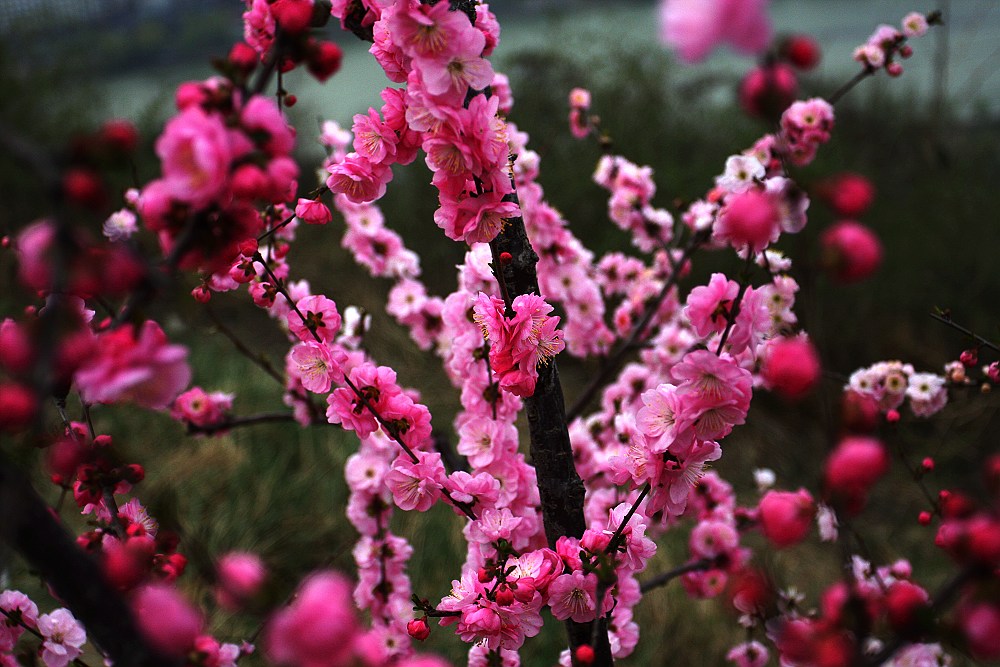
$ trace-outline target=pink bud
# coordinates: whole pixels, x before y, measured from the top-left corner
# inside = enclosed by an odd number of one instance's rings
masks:
[[[328,207],[319,200],[299,198],[295,211],[295,215],[304,222],[308,224],[321,225],[329,223],[332,219],[332,214]]]
[[[310,73],[318,80],[322,82],[334,74],[340,69],[343,55],[340,47],[335,42],[322,41],[317,44],[316,47],[309,52],[307,63],[307,67]]]
[[[780,232],[779,226],[779,211],[773,200],[767,194],[754,190],[750,190],[735,195],[728,199],[721,212],[715,227],[715,235],[720,239],[728,242],[736,249],[748,247],[754,252],[760,252],[770,243],[775,240]]]
[[[887,472],[889,465],[889,458],[880,442],[875,438],[860,436],[848,436],[841,441],[827,459],[825,467],[825,484],[828,492],[835,498],[844,502],[844,508],[850,513],[855,514],[861,510],[864,504],[867,492],[876,481]]]
[[[818,195],[829,205],[836,215],[847,218],[855,218],[867,211],[874,199],[875,192],[874,187],[869,179],[859,174],[851,172],[844,172],[828,179],[821,183],[817,190]]]
[[[740,84],[738,95],[741,107],[750,116],[764,118],[776,118],[795,101],[797,90],[797,79],[793,70],[782,62],[767,66],[756,67],[747,73]]]
[[[216,598],[221,606],[232,611],[240,609],[259,592],[267,576],[267,571],[259,557],[250,553],[231,552],[223,556],[218,562],[216,568],[218,580],[218,586],[216,590]]]
[[[817,66],[821,58],[821,52],[818,44],[811,36],[798,34],[790,36],[783,44],[781,50],[784,57],[794,66],[803,70],[811,70]]]
[[[882,257],[882,246],[877,236],[867,227],[855,221],[845,220],[837,223],[825,230],[820,239],[823,250],[823,263],[838,281],[848,283],[861,281],[871,276],[879,267]]]
[[[907,581],[896,581],[889,589],[885,599],[887,614],[890,626],[898,633],[905,637],[911,637],[919,634],[921,627],[922,616],[921,612],[927,608],[929,597],[926,591],[920,587]]]
[[[800,489],[796,492],[769,491],[762,497],[758,509],[761,532],[780,549],[800,542],[808,532],[816,512],[816,507],[812,497],[806,489]]]
[[[761,374],[766,384],[785,397],[793,400],[802,398],[814,388],[820,377],[820,364],[814,345],[807,339],[799,337],[773,340],[768,347],[761,370]]]
[[[154,646],[165,653],[175,656],[184,656],[193,646],[196,638],[201,633],[202,621],[200,614],[173,587],[162,584],[150,584],[138,589],[132,599],[132,608],[140,628]]]
[[[278,25],[285,31],[290,34],[300,33],[308,27],[311,21],[313,12],[313,0],[277,0],[270,5],[270,11]]]
[[[962,632],[965,636],[970,650],[975,658],[983,660],[990,660],[1000,658],[1000,608],[997,604],[984,601],[965,604],[958,612],[958,622]]]
[[[425,617],[413,619],[407,623],[407,631],[410,636],[417,640],[422,641],[429,637],[430,631],[428,624]]]

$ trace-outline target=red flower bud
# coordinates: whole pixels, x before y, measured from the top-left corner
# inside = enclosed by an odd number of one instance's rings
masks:
[[[782,54],[789,63],[802,70],[811,70],[817,66],[821,58],[821,52],[818,44],[812,37],[805,35],[793,35],[784,42],[781,49]]]
[[[595,658],[595,653],[593,648],[589,645],[584,644],[576,647],[574,654],[575,661],[582,665],[588,665],[592,664]]]
[[[410,636],[420,641],[426,640],[430,633],[430,629],[426,620],[426,617],[422,617],[413,619],[407,623],[407,631]]]
[[[343,54],[341,48],[335,43],[327,41],[321,41],[310,51],[307,60],[307,70],[321,83],[340,70]]]

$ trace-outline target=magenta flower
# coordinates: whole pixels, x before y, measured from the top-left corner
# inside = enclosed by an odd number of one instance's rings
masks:
[[[220,194],[225,185],[232,156],[228,132],[221,118],[215,114],[210,115],[197,106],[190,106],[169,121],[156,144],[156,153],[162,159],[163,180],[167,193],[176,200],[187,202],[196,207],[203,207]]]
[[[149,319],[136,331],[133,327],[125,326],[98,334],[94,355],[86,360],[76,373],[75,380],[85,401],[92,403],[108,403],[131,401],[143,406],[156,409],[166,408],[190,381],[191,371],[187,361],[187,349],[183,346],[169,344],[165,335],[157,323]]]

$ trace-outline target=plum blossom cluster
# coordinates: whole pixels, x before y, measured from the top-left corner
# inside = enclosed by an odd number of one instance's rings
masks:
[[[4,590],[0,596],[0,663],[6,667],[16,667],[21,664],[15,656],[19,640],[27,633],[41,640],[36,655],[45,667],[64,667],[83,654],[83,647],[87,641],[87,636],[84,628],[68,609],[58,608],[47,614],[40,614],[36,604],[22,592],[14,590]]]
[[[520,295],[511,302],[512,317],[506,317],[503,301],[480,292],[474,307],[474,319],[482,327],[485,338],[490,342],[489,360],[491,369],[501,389],[522,397],[533,395],[538,376],[537,366],[548,362],[564,348],[560,329],[556,329],[560,318],[549,315],[553,308],[537,295]]]
[[[259,203],[281,204],[292,199],[297,188],[298,167],[290,155],[296,136],[272,98],[261,95],[249,95],[225,78],[217,77],[201,83],[191,82],[183,84],[177,89],[176,102],[179,112],[167,124],[155,146],[162,165],[162,177],[145,185],[139,199],[139,209],[145,226],[157,234],[164,252],[169,254],[181,242],[181,267],[202,268],[209,273],[223,271],[239,257],[240,244],[253,238],[265,229],[265,219],[256,211]]]
[[[433,218],[450,239],[471,243],[492,241],[506,220],[519,214],[518,206],[506,197],[514,191],[508,171],[508,149],[505,122],[497,115],[502,96],[479,93],[495,82],[495,73],[486,58],[499,41],[499,26],[486,4],[478,5],[474,22],[461,12],[450,11],[450,5],[400,2],[383,7],[375,3],[370,9],[374,42],[371,50],[391,80],[407,84],[404,90],[388,88],[382,93],[385,104],[380,113],[372,108],[367,115],[354,116],[354,151],[329,165],[328,188],[359,204],[379,199],[392,176],[391,165],[411,163],[422,149],[441,203]]]
[[[918,12],[911,12],[901,19],[901,28],[883,24],[877,27],[865,44],[858,46],[853,53],[853,59],[865,67],[866,71],[873,72],[883,68],[891,77],[899,77],[903,72],[903,68],[896,58],[906,59],[912,56],[913,50],[909,44],[909,40],[923,36],[930,26],[941,22],[940,12],[934,12],[926,15]]]
[[[893,419],[898,419],[898,410],[906,401],[914,415],[921,417],[929,417],[944,408],[948,401],[948,378],[942,375],[916,372],[912,365],[896,361],[886,361],[856,370],[850,377],[844,391],[852,391],[873,401],[880,412],[887,414],[894,413]]]
[[[325,183],[346,226],[343,244],[370,275],[394,280],[386,308],[421,348],[437,352],[462,402],[453,424],[463,461],[446,467],[420,395],[361,347],[366,316],[291,278],[288,254],[298,224],[330,224],[334,215],[317,196],[296,198],[298,170],[289,157],[295,137],[276,103],[244,86],[251,71],[304,63],[321,80],[340,52],[307,34],[325,8],[312,0],[246,0],[245,41],[230,53],[231,75],[178,89],[178,111],[156,144],[164,172],[106,223],[107,238],[119,244],[134,234],[133,208],[178,265],[203,272],[196,300],[239,287],[287,333],[284,396],[301,425],[331,422],[355,433],[361,446],[347,461],[348,518],[360,535],[353,551],[359,580],[321,571],[303,581],[289,603],[272,613],[262,632],[263,651],[276,664],[438,666],[438,659],[414,655],[410,639],[425,640],[434,616],[471,646],[468,663],[518,665],[521,646],[540,631],[545,607],[558,620],[583,624],[606,619],[612,656],[629,656],[639,640],[633,610],[643,595],[638,576],[656,553],[654,538],[686,521],[692,524],[682,585],[693,598],[730,593],[748,628],[766,627],[784,665],[847,665],[862,650],[877,656],[880,644],[852,633],[859,608],[868,625],[914,642],[892,660],[947,659],[923,624],[933,600],[902,563],[876,568],[856,557],[849,577],[827,590],[816,613],[803,613],[752,569],[744,535],[754,527],[779,549],[803,541],[818,515],[824,539],[835,538],[837,520],[861,513],[872,488],[889,468],[889,457],[870,427],[851,428],[826,457],[819,505],[808,490],[765,492],[754,507],[739,507],[733,487],[708,467],[722,456],[722,441],[746,420],[755,388],[764,387],[796,400],[814,388],[820,370],[816,350],[797,326],[791,262],[771,246],[804,227],[809,200],[784,172],[784,163],[808,164],[833,130],[833,107],[819,97],[790,105],[777,131],[727,161],[710,192],[677,215],[656,206],[652,170],[611,154],[600,159],[594,181],[609,191],[608,215],[645,258],[611,252],[598,259],[573,235],[536,182],[539,160],[526,135],[504,119],[512,104],[506,81],[486,60],[499,40],[499,25],[484,3],[469,13],[452,11],[449,2],[337,0],[331,10],[346,28],[372,36],[372,53],[397,87],[383,90],[383,107],[355,116],[350,133],[325,123]],[[205,619],[170,585],[186,569],[176,536],[162,529],[131,492],[145,472],[118,459],[108,438],[74,422],[49,450],[52,480],[71,492],[92,525],[78,543],[99,556],[108,579],[128,600],[154,646],[194,667],[230,667],[254,647],[224,644],[204,633]],[[185,348],[170,344],[157,324],[90,327],[92,311],[72,300],[80,342],[60,350],[54,364],[88,404],[133,401],[205,430],[227,424],[233,396],[191,388]],[[577,469],[586,484],[583,535],[545,536],[536,470],[519,450],[518,413],[535,392],[539,368],[565,347],[576,356],[602,355],[611,369],[594,414],[576,408],[569,434]],[[996,507],[979,506],[958,491],[943,490],[935,507],[938,545],[980,578],[963,590],[953,625],[978,658],[999,656],[1000,614],[986,575],[1000,564]],[[434,220],[449,238],[468,244],[455,291],[444,298],[428,295],[416,257],[386,225],[378,206],[396,165],[413,163],[422,150],[440,201]],[[394,509],[424,512],[443,499],[463,518],[467,552],[460,576],[436,607],[413,593],[406,566],[414,548],[389,528]],[[718,40],[756,51],[770,30],[760,2],[673,2],[665,3],[669,29],[686,59],[702,58]],[[24,630],[39,633],[41,662],[62,667],[81,653],[83,630],[64,609],[40,617],[28,598],[9,591],[0,596],[0,658],[6,662]],[[891,362],[855,373],[849,400],[891,412],[907,397],[916,415],[931,415],[947,401],[946,379]],[[520,217],[538,255],[539,294],[510,295],[499,273],[512,259],[487,244]],[[267,572],[255,556],[230,554],[216,565],[218,604],[229,610],[253,605]],[[732,249],[745,265],[737,280],[717,272],[682,298],[678,282],[689,273],[692,252],[703,247]],[[24,284],[52,286],[45,262],[56,232],[43,223],[18,239]],[[0,328],[3,370],[20,380],[29,370],[31,328],[7,321]],[[764,665],[770,652],[751,636],[728,654],[737,665]],[[571,99],[571,132],[590,135],[589,94],[577,89]],[[0,424],[29,422],[34,398],[21,395],[26,407]],[[593,660],[593,648],[584,644],[561,662]],[[643,361],[615,367],[612,345]],[[18,406],[17,385],[4,383],[1,404]],[[1000,464],[994,460],[987,483],[997,493]],[[370,629],[359,623],[349,599],[370,616]],[[917,34],[920,22],[909,16],[903,28]],[[994,363],[984,371],[994,382],[1000,375]],[[286,107],[294,100],[278,86]]]

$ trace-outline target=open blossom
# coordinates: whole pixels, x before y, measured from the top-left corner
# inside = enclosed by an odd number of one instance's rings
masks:
[[[30,628],[35,628],[38,620],[38,610],[36,605],[21,591],[6,590],[0,593],[0,608],[7,616],[18,619]],[[0,651],[11,650],[25,629],[16,623],[10,623],[5,620],[0,622]]]
[[[196,207],[202,207],[220,194],[225,185],[232,154],[228,131],[219,115],[207,113],[198,106],[189,106],[168,122],[156,145],[156,151],[162,162],[163,182],[169,195],[175,199],[189,203]]]
[[[570,619],[575,622],[582,623],[594,620],[597,614],[597,576],[592,573],[585,574],[579,571],[575,571],[570,574],[564,574],[559,576],[549,585],[547,601],[551,609],[553,616],[560,620]],[[611,596],[606,595],[604,607],[610,607],[607,603],[611,600]]]
[[[338,346],[332,347],[328,345],[314,341],[307,341],[296,345],[289,351],[287,367],[289,374],[297,378],[305,389],[314,393],[325,393],[329,391],[333,383],[340,383],[344,380],[343,367],[347,360],[347,354]]]
[[[132,401],[146,407],[160,409],[167,407],[191,379],[191,371],[187,361],[187,349],[182,346],[169,344],[165,335],[157,323],[150,320],[141,325],[137,332],[132,326],[124,326],[98,334],[95,354],[85,361],[76,373],[75,380],[85,401],[93,403],[109,403],[121,401]]]
[[[185,421],[200,427],[211,426],[224,421],[227,412],[232,408],[233,394],[218,392],[209,393],[196,386],[178,396],[175,400],[171,409],[171,416],[175,419]]]
[[[38,617],[37,628],[44,640],[42,647],[42,660],[47,667],[64,667],[82,653],[81,647],[86,643],[86,633],[83,627],[67,609],[58,609],[49,614]]]
[[[420,461],[415,463],[407,456],[402,454],[394,461],[391,469],[385,476],[385,484],[392,494],[397,506],[406,511],[414,510],[422,512],[428,510],[441,495],[445,479],[445,473],[440,454],[428,452],[414,452]]]
[[[479,323],[491,345],[489,355],[492,372],[498,377],[501,388],[521,397],[533,395],[538,375],[536,366],[540,363],[545,363],[564,348],[561,331],[556,328],[560,317],[547,315],[553,308],[537,295],[520,295],[512,301],[513,318],[506,318],[503,300],[480,293],[474,307],[474,319]]]

